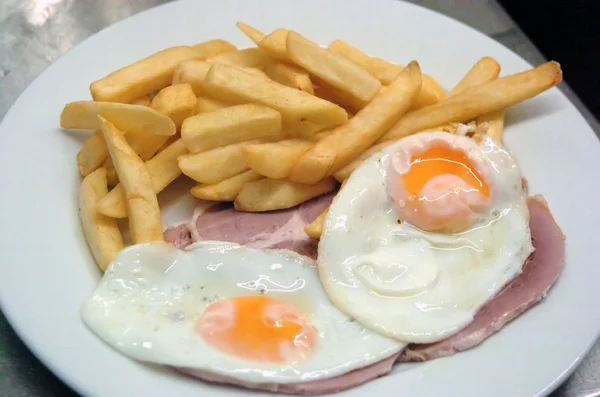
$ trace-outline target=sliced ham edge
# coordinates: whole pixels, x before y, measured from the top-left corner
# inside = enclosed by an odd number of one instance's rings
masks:
[[[454,335],[442,341],[430,344],[413,344],[404,349],[399,358],[400,362],[415,361],[424,361],[451,355],[474,347],[478,345],[491,335],[498,331],[506,324],[543,299],[549,290],[556,281],[564,268],[565,251],[564,236],[560,228],[553,217],[544,198],[540,194],[527,199],[530,216],[530,226],[533,246],[535,250],[525,262],[521,274],[508,283],[498,295],[482,307],[468,326]]]
[[[243,381],[233,377],[217,374],[210,371],[187,368],[177,368],[177,370],[189,375],[209,382],[225,384],[235,385],[250,389],[281,393],[301,395],[318,395],[339,392],[362,384],[387,374],[391,371],[393,365],[397,360],[400,353],[396,353],[389,357],[367,366],[331,378],[319,380],[293,383],[252,383]]]

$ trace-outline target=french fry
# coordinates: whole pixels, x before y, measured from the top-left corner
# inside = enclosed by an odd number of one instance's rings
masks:
[[[329,206],[312,222],[305,226],[304,230],[307,235],[312,238],[320,239],[324,226],[327,215],[329,211]]]
[[[187,153],[182,140],[178,139],[151,159],[144,164],[151,179],[155,194],[159,193],[178,177],[181,175],[177,159],[181,156]],[[127,205],[122,185],[118,184],[102,199],[97,203],[97,210],[104,215],[114,218],[126,218],[128,215]]]
[[[365,70],[353,62],[342,56],[327,50],[314,43],[295,32],[290,31],[287,36],[287,52],[288,56],[292,61],[323,81],[349,95],[362,101],[367,102],[371,100],[381,87],[381,83],[374,77]]]
[[[352,112],[356,113],[366,106],[368,103],[352,96],[322,81],[316,81],[317,87],[314,94],[318,97],[341,106],[348,112]],[[385,87],[380,88],[384,89]]]
[[[158,92],[151,102],[150,108],[154,109],[170,118],[178,129],[180,127],[184,119],[192,115],[196,105],[197,100],[190,85],[188,84],[176,84],[165,88]],[[146,161],[152,158],[157,152],[171,137],[155,135],[149,135],[143,132],[132,131],[126,135],[126,140],[134,151],[139,155],[142,160]]]
[[[200,183],[209,184],[215,184],[241,173],[249,168],[246,164],[243,152],[243,148],[251,143],[260,143],[259,139],[254,141],[233,144],[199,153],[183,155],[178,158],[179,167],[184,174]]]
[[[345,181],[356,168],[360,165],[368,158],[374,154],[382,150],[389,145],[393,143],[392,141],[377,144],[371,147],[363,152],[356,158],[351,162],[333,174],[334,178],[340,183]]]
[[[192,153],[196,153],[231,144],[261,138],[272,138],[278,136],[281,132],[281,115],[277,111],[263,105],[251,104],[246,104],[226,108],[207,113],[198,114],[185,120],[182,126],[181,133],[186,148]]]
[[[152,100],[150,107],[165,115],[171,119],[177,128],[181,126],[184,120],[192,115],[196,106],[197,100],[196,96],[190,84],[183,83],[172,85],[161,90]]]
[[[97,212],[96,207],[97,202],[106,196],[108,192],[105,169],[99,168],[85,177],[80,187],[79,200],[79,213],[83,232],[89,247],[100,269],[104,271],[116,256],[124,247],[123,239],[115,219],[107,217]]]
[[[115,166],[125,194],[129,219],[129,230],[134,244],[146,242],[163,240],[162,224],[158,202],[151,178],[143,162],[127,143],[122,133],[113,124],[98,116],[102,123],[101,129],[111,157]]]
[[[478,125],[482,125],[487,124],[487,134],[496,140],[502,143],[502,139],[504,124],[505,110],[497,110],[496,111],[482,115],[483,116],[478,117],[476,121]]]
[[[274,61],[265,62],[264,70],[265,74],[271,79],[277,83],[309,93],[314,95],[314,88],[312,82],[308,73],[302,69],[296,66]]]
[[[421,88],[421,77],[419,65],[413,61],[402,71],[388,89],[380,93],[364,108],[345,124],[337,128],[330,134],[315,144],[315,146],[303,154],[290,173],[289,177],[293,182],[308,184],[314,184],[331,175],[352,161],[376,141],[409,109]]]
[[[233,103],[246,103],[251,102],[266,105],[280,112],[284,121],[292,123],[306,120],[329,125],[339,125],[347,120],[347,113],[343,108],[309,94],[277,83],[267,79],[252,75],[228,65],[214,64],[210,69],[204,83],[206,92],[214,98]]]
[[[90,85],[90,90],[94,101],[129,103],[138,98],[168,86],[171,82],[174,70],[181,62],[202,57],[193,48],[185,46],[179,46],[166,49],[116,71]]]
[[[387,85],[391,84],[402,70],[403,66],[397,65],[385,60],[378,58],[369,56],[360,50],[341,40],[334,40],[327,49],[330,51],[343,56],[360,66],[379,80],[382,84]],[[415,109],[430,105],[446,97],[446,93],[438,82],[433,78],[426,74],[422,74],[422,87],[420,92],[413,104],[412,108]]]
[[[321,132],[322,132],[330,127],[323,124],[319,124],[308,121],[301,121],[299,122],[287,123],[283,123],[282,130],[284,136],[287,137],[315,141],[315,142],[321,139]]]
[[[132,105],[145,106],[149,106],[151,102],[151,100],[150,95],[145,95],[136,99],[131,102]]]
[[[197,101],[196,106],[194,111],[194,115],[202,113],[206,113],[232,106],[232,105],[221,101],[210,98],[202,97],[197,97]]]
[[[107,183],[110,186],[114,186],[118,184],[119,182],[118,176],[111,157],[109,156],[108,156],[103,163],[102,166],[106,171]],[[108,152],[108,147],[107,150]]]
[[[177,84],[186,83],[190,84],[196,96],[201,96],[205,95],[204,83],[208,72],[212,64],[204,61],[187,61],[181,63],[175,71],[173,77],[173,85]],[[267,75],[259,69],[252,68],[248,68],[241,66],[237,66],[229,65],[234,68],[235,68],[239,71],[251,74],[264,79],[268,79]]]
[[[428,107],[409,112],[396,123],[379,141],[394,140],[421,131],[451,122],[467,122],[487,113],[508,108],[537,95],[560,83],[562,79],[562,72],[558,63],[551,61],[529,70],[497,79],[490,82],[473,87]]]
[[[234,201],[238,194],[245,184],[258,180],[264,177],[252,170],[248,170],[218,183],[209,185],[204,184],[200,184],[192,188],[191,191],[192,195],[198,198],[211,201]]]
[[[104,141],[101,131],[97,131],[86,140],[83,146],[77,154],[77,161],[81,175],[86,176],[100,167],[107,157],[108,155],[108,150]]]
[[[211,57],[216,56],[220,54],[235,51],[238,49],[233,45],[225,40],[218,39],[214,39],[205,42],[199,43],[191,47],[197,53],[198,57],[197,59],[204,60]]]
[[[269,178],[276,179],[286,178],[290,173],[293,167],[300,157],[308,150],[314,146],[315,142],[297,139],[289,139],[271,143],[266,143],[248,144],[243,147],[243,158],[247,166],[262,175]]]
[[[265,53],[267,55],[274,59],[281,61],[290,61],[287,52],[287,44],[286,46],[287,37],[289,30],[281,28],[274,31],[270,34],[265,37],[259,44],[259,48],[261,48]]]
[[[248,49],[236,50],[237,51],[223,53],[213,57],[205,59],[207,63],[217,63],[241,66],[251,68],[257,68],[262,69],[267,59],[263,52],[258,48],[246,48]]]
[[[236,25],[245,35],[257,45],[267,36],[263,32],[245,23],[241,22],[237,22]]]
[[[71,129],[97,130],[101,128],[102,123],[99,122],[98,115],[110,121],[118,129],[125,133],[129,133],[133,131],[148,134],[170,136],[175,134],[176,128],[172,120],[168,117],[155,110],[148,107],[126,104],[106,102],[81,101],[68,103],[64,108],[60,117],[60,124],[62,128]]]
[[[283,85],[301,90],[314,95],[314,89],[308,73],[300,68],[290,64],[271,60],[264,63],[263,70],[269,78]],[[265,39],[267,35],[261,31],[249,25],[242,22],[237,22],[236,25],[245,35],[258,45]],[[286,53],[281,57],[275,56],[276,59],[287,58]],[[263,52],[267,52],[263,47]],[[284,37],[283,42],[286,41]]]
[[[204,61],[195,60],[197,61],[189,61],[183,62],[178,66],[174,72],[172,82],[173,85],[185,83],[189,84],[191,86],[193,91],[196,96],[201,96],[205,94],[204,87],[204,82],[207,74],[211,66],[211,64]]]
[[[265,179],[257,180],[257,181],[246,183],[239,192],[234,203],[236,210],[250,212],[261,212],[289,208],[316,197],[334,190],[338,183],[332,178],[325,179],[314,185],[304,185],[292,182],[286,179]]]
[[[155,193],[158,194],[181,174],[177,161],[178,157],[187,153],[183,141],[179,139],[160,152],[153,159],[146,161],[146,167],[151,178]],[[122,185],[117,185],[107,196],[98,203],[97,209],[101,213],[114,218],[127,218],[127,207]]]
[[[448,96],[451,96],[461,92],[468,88],[470,88],[497,79],[500,72],[500,66],[497,61],[490,57],[483,57],[473,66],[448,94]]]

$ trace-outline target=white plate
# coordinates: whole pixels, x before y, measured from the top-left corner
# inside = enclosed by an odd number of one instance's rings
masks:
[[[531,67],[525,61],[489,38],[450,19],[418,7],[398,2],[334,1],[229,0],[216,2],[190,0],[164,5],[107,28],[67,53],[30,85],[12,107],[0,127],[0,218],[2,246],[0,253],[0,294],[3,311],[22,339],[49,368],[83,395],[116,397],[138,395],[215,396],[254,393],[210,385],[129,360],[106,346],[82,324],[78,310],[100,277],[81,234],[77,210],[77,192],[80,181],[74,157],[83,140],[78,135],[61,132],[58,128],[59,113],[66,102],[89,98],[89,83],[120,67],[169,46],[192,43],[219,37],[243,46],[251,43],[233,26],[240,19],[267,31],[283,26],[297,30],[324,45],[339,37],[377,56],[403,64],[417,58],[425,72],[435,75],[448,89],[483,55],[493,56],[502,64],[504,73],[517,72]],[[557,88],[509,111],[506,141],[530,182],[531,192],[544,194],[567,237],[567,267],[545,302],[526,313],[479,347],[453,357],[416,365],[398,365],[392,374],[342,395],[402,395],[437,396],[452,394],[464,396],[530,396],[548,393],[572,371],[598,336],[600,317],[596,286],[600,277],[598,236],[600,192],[600,145],[589,126]],[[167,222],[190,215],[183,209],[170,208]]]

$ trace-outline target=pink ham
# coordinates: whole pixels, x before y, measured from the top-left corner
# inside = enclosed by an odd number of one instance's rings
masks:
[[[389,373],[398,357],[398,353],[387,358],[370,365],[332,378],[314,381],[282,384],[274,383],[248,383],[235,378],[204,371],[185,368],[179,368],[180,371],[192,376],[211,382],[236,385],[252,389],[274,392],[301,395],[318,395],[339,392],[359,385]]]
[[[191,232],[186,225],[179,225],[181,226],[174,227],[167,229],[164,233],[164,239],[167,241],[172,243],[176,248],[182,249],[191,244],[192,242]]]
[[[166,232],[165,239],[182,249],[193,242],[204,240],[229,241],[245,245],[254,248],[272,248],[289,249],[312,258],[316,259],[318,241],[307,236],[304,231],[304,227],[318,217],[319,214],[329,206],[335,194],[331,193],[306,202],[296,207],[284,210],[259,213],[240,212],[235,210],[230,204],[223,203],[214,205],[194,218],[189,225],[181,225]],[[190,238],[186,237],[189,232]]]
[[[550,288],[556,281],[563,269],[565,256],[564,237],[560,228],[553,218],[544,199],[540,196],[533,196],[528,199],[532,240],[535,249],[524,265],[522,273],[514,279],[492,300],[487,303],[476,315],[473,321],[465,328],[451,337],[442,341],[431,344],[411,345],[404,350],[400,356],[399,361],[422,361],[451,355],[457,352],[466,350],[478,345],[488,337],[499,330],[507,323],[544,298]]]

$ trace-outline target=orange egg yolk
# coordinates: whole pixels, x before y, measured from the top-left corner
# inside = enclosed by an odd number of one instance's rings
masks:
[[[388,179],[388,194],[401,221],[407,222],[427,231],[454,232],[462,230],[476,222],[478,216],[488,208],[490,203],[490,190],[485,180],[473,162],[465,152],[459,148],[455,148],[445,141],[431,142],[424,151],[409,153],[405,149],[393,154]]]
[[[439,144],[429,148],[425,152],[412,156],[410,164],[410,171],[402,176],[404,184],[411,195],[418,196],[425,184],[433,178],[440,175],[454,175],[460,178],[472,188],[477,190],[487,197],[489,197],[489,192],[488,187],[481,175],[478,173],[470,160],[462,150],[456,150],[446,145]],[[424,196],[419,199],[427,199]]]
[[[210,305],[204,312],[196,323],[196,332],[209,344],[226,353],[249,360],[279,363],[298,361],[307,357],[314,348],[317,340],[317,333],[299,310],[294,306],[279,300],[264,296],[245,296],[221,300]]]

